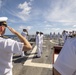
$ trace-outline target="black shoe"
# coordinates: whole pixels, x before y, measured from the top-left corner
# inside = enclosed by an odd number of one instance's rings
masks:
[[[40,58],[40,56],[36,56],[38,55],[34,56],[34,58]]]
[[[37,54],[37,53],[38,52],[34,53]]]

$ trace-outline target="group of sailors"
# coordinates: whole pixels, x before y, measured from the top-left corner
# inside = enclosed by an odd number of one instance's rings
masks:
[[[43,44],[43,32],[38,32],[37,30],[36,35],[36,43],[37,49],[37,53],[36,57],[39,58],[41,57]]]
[[[59,31],[57,35],[54,31],[54,33],[50,32],[50,40],[58,38],[61,38],[61,33],[60,35]]]
[[[37,30],[35,37],[36,35],[35,40],[37,48],[37,53],[35,57],[37,58],[41,57],[43,44],[43,32],[38,32]],[[26,38],[28,41],[28,33],[27,29],[23,29],[22,34],[21,32],[22,37],[23,35],[25,39]],[[26,55],[24,51],[23,50],[21,56],[24,57]]]
[[[53,35],[51,31],[50,34],[50,40],[55,39],[57,39],[59,44],[60,45],[61,45],[61,41],[60,41],[62,37],[63,42],[65,43],[68,38],[71,38],[75,33],[76,35],[76,31],[69,31],[63,30],[62,34],[61,35],[58,31],[57,35],[54,31]],[[35,36],[37,49],[37,53],[36,57],[41,57],[43,44],[43,32],[38,32],[37,30],[36,34],[36,38]],[[23,36],[28,40],[28,33],[27,29],[23,29],[22,33],[20,34]],[[21,56],[24,57],[25,55],[24,51],[23,51]]]
[[[65,43],[68,38],[72,38],[74,35],[75,37],[76,31],[71,31],[63,30],[61,34],[58,32],[57,35],[54,31],[53,35],[51,31],[50,34],[50,40],[54,39],[58,39],[59,44],[60,43],[60,39],[61,37],[64,43]]]
[[[74,33],[75,35],[76,33],[76,31],[69,31],[63,30],[63,31],[60,35],[59,31],[56,35],[55,31],[54,33],[50,32],[50,40],[55,39],[57,39],[60,45],[60,41],[61,37],[63,41],[64,42],[64,44],[67,39],[72,37]],[[37,55],[39,58],[41,56],[43,43],[43,32],[38,32],[37,30],[36,35],[35,39],[36,38],[37,51],[38,54]],[[22,33],[20,34],[23,36],[28,40],[28,33],[27,29],[23,29]],[[23,51],[22,56],[25,56],[24,52]]]
[[[63,30],[63,31],[60,35],[59,31],[56,35],[54,31],[53,35],[51,31],[50,34],[50,40],[54,39],[58,40],[60,46],[60,41],[61,37],[64,43],[62,50],[59,55],[56,61],[53,66],[54,66],[55,71],[56,71],[55,75],[76,75],[76,67],[75,63],[76,63],[74,56],[75,58],[76,56],[76,48],[75,50],[76,44],[76,43],[73,42],[76,41],[76,39],[68,39],[73,37],[76,36],[75,33],[76,35],[76,31],[69,31]],[[43,50],[43,35],[44,37],[43,32],[36,31],[38,32],[36,32],[36,36],[35,39],[37,40],[35,40],[37,48],[37,52],[35,57],[38,58],[40,58],[42,54]],[[21,34],[26,38],[27,38],[28,41],[28,31],[25,29],[23,29],[23,32]],[[25,55],[23,50],[22,56],[26,56]],[[74,68],[75,69],[72,68],[73,66]],[[74,60],[72,59],[73,58],[74,58],[74,59]],[[73,61],[75,61],[74,63]],[[66,66],[67,65],[69,66]]]
[[[61,40],[60,42],[61,38],[61,35],[58,31],[57,35],[54,31],[53,35],[51,31],[50,33],[50,40],[54,40],[53,39],[58,41],[58,45],[61,45]]]

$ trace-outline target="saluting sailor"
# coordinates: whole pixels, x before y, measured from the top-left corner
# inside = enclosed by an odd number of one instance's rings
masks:
[[[28,40],[28,33],[27,29],[23,29],[22,33],[21,34],[22,36]],[[25,52],[23,51],[21,55],[23,58],[25,56]]]
[[[20,34],[23,36],[28,40],[28,33],[27,29],[23,29],[22,33]]]
[[[22,50],[28,50],[32,49],[32,47],[29,42],[28,42],[26,38],[25,38],[19,33],[14,29],[6,25],[8,24],[6,22],[8,18],[6,17],[0,17],[0,75],[13,75],[12,72],[12,67],[13,67],[12,63],[13,53],[20,54],[22,53]],[[8,39],[3,38],[2,36],[4,35],[6,28],[7,28],[21,40],[21,42],[18,42],[14,40],[8,38]]]

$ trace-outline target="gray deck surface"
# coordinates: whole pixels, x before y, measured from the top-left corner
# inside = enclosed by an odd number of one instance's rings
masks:
[[[53,49],[52,49],[54,45],[55,44],[51,43],[49,38],[45,37],[44,38],[43,51],[41,58],[34,58],[34,57],[36,54],[36,52],[32,53],[30,52],[32,51],[27,52],[26,56],[24,58],[18,55],[14,56],[13,61],[13,75],[52,75],[52,68],[47,67],[50,65],[52,65],[53,55]],[[33,50],[35,46],[35,42],[33,48]],[[31,55],[33,55],[33,57],[29,57]],[[44,67],[45,64],[46,67]],[[25,66],[24,64],[25,62]]]

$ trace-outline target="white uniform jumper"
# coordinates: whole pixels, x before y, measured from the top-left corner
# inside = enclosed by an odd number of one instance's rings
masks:
[[[23,45],[23,43],[19,42],[9,39],[5,39],[1,37],[0,38],[0,75],[12,75],[12,66],[13,68],[12,61],[13,53],[20,54],[22,53]]]
[[[36,39],[37,51],[37,56],[40,57],[41,57],[41,53],[40,46],[40,34],[38,34],[37,36],[36,34]]]
[[[23,36],[28,40],[27,32],[22,32],[21,35]]]
[[[28,32],[23,32],[20,34],[28,40],[27,33]],[[25,54],[23,50],[21,55],[22,57],[26,55]]]
[[[60,42],[60,34],[59,32],[57,36],[58,42],[58,44],[61,45]]]
[[[41,34],[40,39],[40,50],[42,54],[42,52],[43,48],[42,50],[43,44],[43,34]]]
[[[62,36],[64,43],[65,43],[67,39],[67,35],[66,32],[62,34]]]
[[[50,40],[52,40],[52,33],[50,33]]]
[[[76,37],[72,38],[67,39],[67,40],[64,45],[56,61],[54,65],[54,68],[62,75],[76,75]]]

